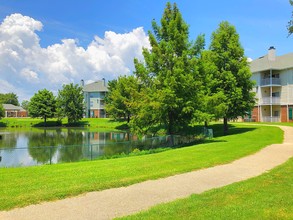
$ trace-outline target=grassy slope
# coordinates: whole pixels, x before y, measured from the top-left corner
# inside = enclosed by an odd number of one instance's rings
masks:
[[[293,219],[293,196],[292,192],[293,186],[293,177],[292,173],[293,167],[293,158],[286,163],[276,168],[270,172],[249,180],[237,183],[221,188],[208,191],[199,195],[193,195],[186,199],[177,200],[173,202],[156,206],[149,210],[135,215],[126,217],[121,219],[158,219],[158,215],[160,219],[246,219]]]
[[[16,207],[20,207],[45,201],[57,199],[75,195],[85,192],[128,185],[146,180],[159,178],[212,166],[229,162],[236,159],[257,151],[263,147],[273,143],[281,143],[283,133],[279,128],[273,127],[249,126],[237,125],[237,127],[231,130],[232,135],[222,137],[214,138],[213,142],[194,146],[171,150],[156,154],[125,158],[98,161],[51,165],[21,168],[0,168],[0,210],[7,210]]]

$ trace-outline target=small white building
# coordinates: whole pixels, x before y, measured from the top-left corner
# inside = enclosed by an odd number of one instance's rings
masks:
[[[82,85],[84,94],[85,106],[85,117],[88,118],[106,118],[105,105],[104,100],[105,96],[108,91],[108,87],[106,83],[105,79],[104,79],[85,85],[82,79]]]
[[[3,107],[5,112],[5,116],[6,118],[9,117],[27,117],[28,115],[27,111],[21,107],[20,106],[16,106],[12,104],[3,104]]]

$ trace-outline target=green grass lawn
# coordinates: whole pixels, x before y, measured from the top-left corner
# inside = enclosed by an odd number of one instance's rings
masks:
[[[86,192],[106,189],[116,187],[125,186],[150,179],[155,179],[176,174],[213,166],[230,162],[238,158],[251,154],[272,143],[281,143],[283,138],[283,133],[280,129],[276,127],[254,126],[237,124],[230,131],[231,135],[217,137],[208,143],[201,144],[189,147],[175,149],[155,154],[124,158],[84,162],[17,168],[0,168],[0,210],[8,210],[16,207],[20,207],[41,202],[63,198],[80,194]],[[219,135],[216,131],[214,135]]]
[[[42,127],[47,126],[49,127],[60,126],[61,124],[57,122],[57,119],[48,119],[46,125],[44,124],[44,120],[39,118],[2,118],[0,121],[0,127],[16,128],[35,127]],[[75,124],[69,126],[84,127],[92,128],[115,129],[123,129],[127,128],[127,126],[126,122],[122,121],[114,121],[110,119],[106,118],[84,118],[79,122]],[[62,120],[62,125],[64,126],[68,126],[68,122],[66,118]]]
[[[185,199],[176,200],[176,201],[156,206],[147,211],[131,216],[126,217],[121,219],[129,220],[134,219],[188,219],[267,219],[275,220],[280,219],[293,219],[293,177],[292,173],[293,169],[293,158],[286,163],[276,168],[270,172],[249,180],[237,183],[217,189],[211,190],[198,195],[193,195]]]

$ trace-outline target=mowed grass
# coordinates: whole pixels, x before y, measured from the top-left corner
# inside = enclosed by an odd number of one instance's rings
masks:
[[[147,211],[131,216],[125,217],[120,219],[128,220],[139,219],[139,220],[146,219],[150,220],[155,219],[212,219],[267,219],[275,220],[280,219],[293,219],[293,177],[292,173],[293,169],[293,158],[286,163],[276,168],[270,172],[249,180],[233,184],[222,188],[216,189],[197,195],[193,195],[185,199],[177,200],[173,202],[156,206]]]
[[[18,128],[35,127],[53,127],[66,126],[81,127],[96,128],[117,129],[122,129],[127,128],[127,123],[124,121],[115,121],[108,118],[83,118],[80,122],[73,124],[69,125],[67,119],[63,119],[61,124],[56,120],[58,119],[48,119],[46,123],[47,124],[45,124],[43,119],[39,118],[2,118],[0,121],[0,127]]]
[[[0,210],[8,210],[17,207],[22,207],[31,204],[35,204],[44,201],[54,200],[77,195],[85,192],[94,191],[123,186],[151,179],[155,179],[172,175],[200,169],[230,162],[241,157],[251,154],[272,143],[281,143],[283,139],[283,133],[278,127],[255,126],[236,124],[230,131],[231,135],[217,137],[208,143],[182,148],[175,149],[155,154],[124,158],[84,162],[17,168],[0,168]],[[219,135],[216,131],[214,135]]]

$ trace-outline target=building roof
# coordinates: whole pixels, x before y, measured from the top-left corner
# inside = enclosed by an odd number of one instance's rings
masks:
[[[268,55],[266,55],[257,59],[252,61],[250,64],[250,68],[252,73],[259,72],[272,69],[275,70],[281,70],[286,69],[293,68],[293,53],[289,53],[281,56],[276,56],[274,61],[268,59]]]
[[[16,106],[12,104],[3,104],[3,106],[4,110],[8,110],[21,111],[26,111],[26,110],[19,106]]]
[[[108,90],[107,83],[103,80],[98,80],[100,81],[96,81],[96,82],[85,85],[84,84],[83,91],[86,92],[107,92]]]

